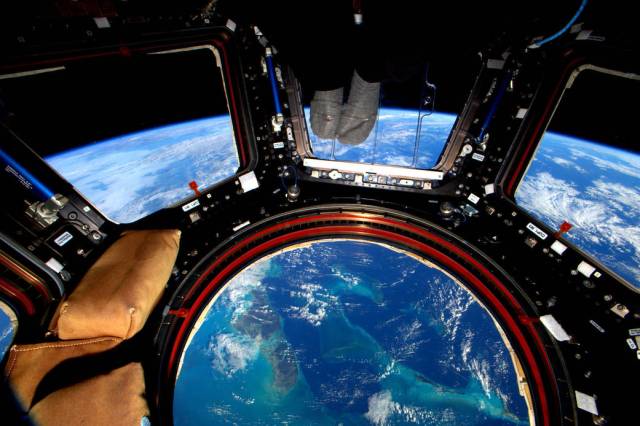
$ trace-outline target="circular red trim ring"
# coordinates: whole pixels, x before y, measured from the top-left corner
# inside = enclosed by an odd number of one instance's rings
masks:
[[[369,236],[388,241],[402,244],[438,262],[456,273],[475,290],[481,294],[492,313],[496,314],[514,337],[523,354],[533,380],[542,418],[542,425],[548,426],[550,422],[549,413],[549,402],[544,391],[544,380],[532,349],[522,329],[527,329],[538,351],[544,353],[544,345],[534,327],[535,318],[528,317],[513,295],[509,292],[502,282],[479,262],[457,246],[421,228],[389,218],[357,213],[335,213],[304,217],[277,224],[249,236],[235,245],[212,263],[191,288],[185,300],[189,300],[196,289],[220,263],[230,256],[246,248],[248,244],[264,236],[298,224],[314,222],[324,222],[332,220],[357,220],[363,222],[383,224],[409,231],[437,244],[461,257],[475,268],[484,279],[492,283],[500,293],[506,297],[511,309],[515,310],[516,316],[503,304],[493,291],[484,284],[482,280],[458,261],[450,257],[433,247],[397,232],[357,225],[330,225],[294,231],[272,238],[246,251],[223,268],[206,286],[199,294],[188,310],[174,340],[169,360],[167,372],[173,371],[182,342],[201,306],[209,300],[213,292],[228,279],[235,270],[251,260],[272,249],[304,239],[337,236]],[[551,365],[545,355],[545,369],[549,383],[555,383]]]
[[[0,291],[1,291],[10,297],[15,298],[23,307],[28,315],[31,316],[35,314],[35,307],[31,300],[27,296],[14,286],[8,282],[1,278],[0,279]]]

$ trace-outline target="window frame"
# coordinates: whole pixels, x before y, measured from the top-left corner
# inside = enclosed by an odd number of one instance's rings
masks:
[[[590,57],[589,52],[577,51],[571,51],[562,62],[551,67],[552,71],[546,75],[541,86],[547,90],[539,90],[534,101],[535,106],[534,110],[541,108],[537,114],[530,114],[529,120],[537,122],[533,127],[528,123],[523,124],[524,132],[514,142],[511,155],[511,162],[502,170],[498,181],[503,193],[512,205],[532,222],[566,246],[570,248],[598,269],[605,272],[622,285],[636,294],[640,294],[640,286],[636,287],[605,265],[592,255],[586,252],[545,223],[533,216],[516,202],[515,195],[527,174],[532,163],[537,154],[543,139],[564,96],[567,89],[571,88],[579,74],[584,71],[593,71],[624,78],[640,80],[640,74],[630,71],[621,71],[625,69],[635,69],[632,62],[626,62],[625,58],[621,58],[615,55],[613,60],[606,56],[602,57],[598,56]]]
[[[56,53],[50,58],[45,59],[39,58],[31,62],[18,62],[14,65],[0,67],[0,79],[25,76],[64,69],[65,64],[75,63],[98,57],[111,57],[135,55],[160,54],[199,49],[210,49],[215,56],[220,72],[233,133],[233,138],[239,163],[238,169],[230,176],[205,188],[198,188],[199,193],[194,193],[133,221],[120,223],[110,218],[72,185],[69,181],[50,165],[24,141],[15,136],[11,144],[20,157],[25,157],[25,165],[41,170],[44,177],[52,179],[52,187],[62,189],[74,198],[79,198],[90,207],[104,221],[116,226],[129,224],[138,222],[165,210],[174,210],[198,199],[201,194],[230,184],[241,175],[254,170],[257,164],[257,151],[253,141],[253,133],[246,98],[239,71],[242,67],[233,35],[229,28],[219,27],[199,36],[186,39],[177,38],[155,42],[145,42],[102,49],[68,53],[66,52]]]

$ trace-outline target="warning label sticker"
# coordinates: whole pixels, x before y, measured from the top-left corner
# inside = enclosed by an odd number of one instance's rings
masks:
[[[61,247],[68,243],[73,237],[70,233],[65,231],[64,233],[57,237],[54,241],[55,244]]]

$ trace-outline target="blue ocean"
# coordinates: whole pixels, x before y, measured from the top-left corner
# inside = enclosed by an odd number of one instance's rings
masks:
[[[215,424],[393,425],[410,424],[443,425],[501,425],[528,424],[527,405],[518,390],[516,374],[509,352],[489,314],[466,291],[442,271],[386,246],[356,241],[324,241],[287,251],[256,263],[232,279],[212,303],[199,329],[195,331],[183,358],[175,389],[174,420],[176,425]]]

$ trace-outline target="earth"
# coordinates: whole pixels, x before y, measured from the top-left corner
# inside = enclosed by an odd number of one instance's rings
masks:
[[[468,292],[442,271],[386,246],[363,242],[343,240],[318,242],[256,262],[233,278],[223,289],[205,313],[183,356],[174,394],[174,424],[179,425],[221,424],[263,425],[286,424],[323,425],[392,425],[413,424],[438,425],[529,425],[526,402],[519,394],[516,375],[509,351],[489,314]]]

